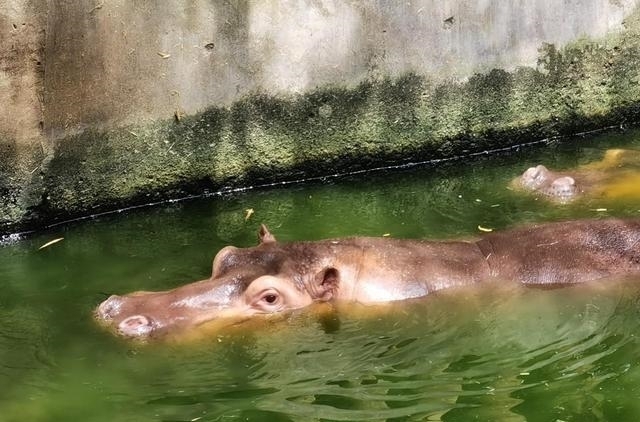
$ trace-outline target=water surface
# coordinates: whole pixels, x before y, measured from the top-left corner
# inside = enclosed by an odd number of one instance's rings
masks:
[[[499,229],[525,223],[587,217],[638,216],[640,209],[638,198],[616,199],[593,198],[563,207],[507,189],[510,179],[540,161],[552,168],[569,168],[600,159],[607,148],[640,148],[640,133],[631,132],[550,145],[544,149],[529,149],[507,156],[460,160],[450,165],[377,173],[187,202],[107,216],[57,227],[0,248],[0,420],[5,421],[234,421],[412,421],[416,420],[585,421],[636,421],[640,412],[640,307],[640,284],[632,281],[550,290],[490,287],[449,292],[383,309],[312,309],[253,321],[186,344],[137,345],[123,341],[98,328],[91,319],[92,308],[109,294],[140,290],[160,290],[208,277],[214,253],[225,245],[253,246],[259,224],[265,222],[280,241],[359,235],[441,239],[480,236],[479,227]],[[65,239],[40,251],[38,247],[61,236]],[[246,209],[253,209],[253,215],[245,222]]]

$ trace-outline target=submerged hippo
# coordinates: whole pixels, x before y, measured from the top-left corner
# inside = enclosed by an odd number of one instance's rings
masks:
[[[520,177],[518,181],[521,187],[528,191],[539,193],[559,202],[567,202],[576,198],[584,191],[584,182],[582,179],[580,186],[577,185],[575,178],[566,174],[560,174],[549,170],[543,165],[537,165],[526,170]]]
[[[99,305],[95,312],[97,319],[110,326],[123,336],[144,338],[178,332],[214,320],[235,322],[257,314],[267,314],[305,307],[315,302],[337,301],[370,304],[422,297],[439,290],[495,280],[533,285],[544,285],[577,283],[619,275],[640,274],[640,220],[623,220],[612,219],[553,223],[486,234],[477,241],[434,241],[360,237],[322,241],[279,243],[264,225],[259,232],[259,246],[245,248],[225,247],[215,256],[211,278],[163,292],[140,292],[122,296],[112,296]]]
[[[621,197],[629,197],[636,198],[640,197],[640,151],[617,149],[611,149],[606,151],[602,160],[579,167],[575,169],[561,172],[552,171],[543,165],[528,168],[521,176],[512,182],[512,186],[530,192],[541,195],[553,201],[567,203],[579,198],[585,194],[592,196]]]

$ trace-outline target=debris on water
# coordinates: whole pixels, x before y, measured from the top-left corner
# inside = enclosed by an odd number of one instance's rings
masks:
[[[597,208],[595,209],[594,210],[594,211],[599,212],[606,212],[609,210],[606,208]]]
[[[248,221],[250,217],[254,214],[254,209],[252,208],[250,208],[245,210],[245,221]]]
[[[392,235],[389,233],[385,233],[381,236],[384,237],[388,237]]]
[[[61,237],[50,241],[39,247],[38,250],[41,250],[45,248],[61,241],[65,238]]]
[[[161,52],[157,52],[157,53],[161,58],[166,59],[170,57],[171,57],[171,55],[167,53]]]
[[[480,225],[477,226],[478,230],[479,230],[483,232],[491,232],[494,230],[491,228],[487,228]]]

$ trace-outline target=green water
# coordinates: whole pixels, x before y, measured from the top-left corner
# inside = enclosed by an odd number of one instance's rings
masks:
[[[640,283],[547,290],[521,289],[472,289],[431,297],[365,316],[342,310],[324,315],[310,310],[256,321],[189,344],[136,345],[122,341],[97,327],[91,319],[92,308],[110,293],[164,289],[208,277],[214,252],[226,245],[247,246],[254,244],[259,223],[265,222],[280,241],[358,235],[390,235],[395,237],[436,238],[479,236],[478,226],[497,229],[529,222],[608,215],[633,217],[640,213],[639,201],[595,199],[560,207],[506,189],[509,179],[539,161],[553,168],[571,167],[599,159],[608,147],[640,148],[640,134],[631,132],[525,150],[510,156],[458,161],[450,165],[364,175],[288,187],[192,201],[104,217],[58,227],[0,248],[0,421],[304,421],[315,420],[358,421],[488,420],[511,421],[636,421],[640,416]],[[37,247],[62,236],[64,240],[40,251]],[[255,211],[245,222],[246,209]]]

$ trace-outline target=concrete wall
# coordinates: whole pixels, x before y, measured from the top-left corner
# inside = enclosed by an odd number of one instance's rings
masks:
[[[0,0],[0,231],[9,224],[21,221],[27,212],[25,207],[39,204],[42,187],[39,169],[40,165],[49,154],[49,141],[43,137],[44,52],[46,19],[46,6],[37,2]]]
[[[329,0],[253,1],[192,0],[157,2],[130,0],[91,1],[69,0],[0,0],[0,173],[0,232],[101,209],[247,183],[259,178],[273,180],[317,172],[314,162],[332,163],[326,171],[342,170],[347,165],[368,166],[380,161],[444,155],[511,142],[511,135],[534,138],[608,124],[622,119],[635,120],[638,101],[638,0],[538,0],[505,2],[499,0],[333,1]]]

